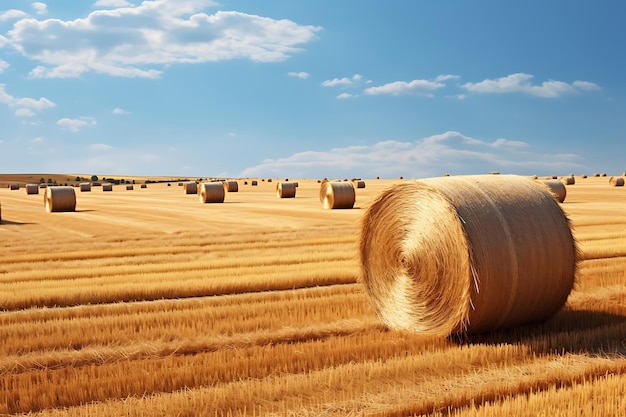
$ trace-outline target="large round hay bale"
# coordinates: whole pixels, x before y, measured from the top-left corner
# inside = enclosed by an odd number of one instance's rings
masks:
[[[336,182],[326,181],[321,183],[320,190],[320,200],[322,203],[324,209],[349,209],[353,208],[355,201],[355,190],[351,182]]]
[[[187,182],[184,184],[184,188],[185,194],[197,194],[198,192],[198,187],[196,182]]]
[[[90,192],[91,190],[91,183],[80,183],[80,191],[83,192]]]
[[[26,187],[26,194],[28,195],[39,194],[39,186],[36,184],[26,184],[25,189]]]
[[[74,188],[70,186],[50,186],[45,189],[44,198],[44,203],[46,212],[68,212],[75,211],[76,203],[76,196]]]
[[[566,176],[561,179],[561,182],[565,185],[574,185],[575,183],[575,178],[572,176]]]
[[[198,193],[200,203],[222,203],[225,198],[225,189],[224,185],[220,182],[204,182],[200,184],[200,189]]]
[[[624,186],[624,184],[625,182],[623,177],[610,177],[609,182],[610,185],[615,186]]]
[[[362,218],[360,248],[361,277],[377,315],[390,328],[444,336],[461,332],[476,333],[542,321],[550,317],[563,306],[574,284],[577,258],[577,250],[568,219],[548,190],[535,181],[523,177],[510,175],[484,175],[428,179],[396,184],[384,191],[375,199]]]
[[[297,183],[293,182],[279,182],[276,186],[276,194],[278,198],[294,198],[296,195]]]
[[[565,199],[567,194],[565,185],[563,182],[555,180],[543,180],[538,182],[544,184],[558,202],[563,203]]]
[[[224,183],[224,187],[227,192],[238,192],[238,182],[236,181],[225,181]]]

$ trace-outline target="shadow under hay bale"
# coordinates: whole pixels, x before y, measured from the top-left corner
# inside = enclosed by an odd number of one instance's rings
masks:
[[[50,186],[45,189],[44,198],[44,203],[46,212],[71,212],[75,211],[76,203],[76,196],[74,188],[70,186]]]
[[[381,193],[369,207],[362,220],[360,245],[361,277],[373,306],[381,320],[392,329],[404,329],[425,334],[446,336],[456,333],[478,333],[543,321],[556,313],[564,304],[573,287],[577,258],[577,250],[568,219],[548,190],[535,180],[511,175],[485,175],[428,179],[394,185]]]
[[[297,184],[293,182],[278,182],[276,188],[276,194],[278,198],[293,198],[296,196]]]
[[[538,182],[543,184],[551,193],[554,197],[559,203],[563,203],[566,197],[567,193],[565,184],[563,182],[555,180],[543,180]]]
[[[225,196],[225,189],[224,185],[220,182],[204,182],[200,185],[200,189],[198,195],[200,203],[223,203]]]
[[[340,182],[322,181],[320,188],[320,200],[324,209],[349,209],[353,208],[355,201],[355,190],[353,184],[350,182]]]

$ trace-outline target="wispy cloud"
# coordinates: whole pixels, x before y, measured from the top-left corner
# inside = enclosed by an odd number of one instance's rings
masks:
[[[352,86],[361,81],[363,77],[359,74],[356,74],[351,77],[336,78],[328,80],[323,81],[321,85],[325,87],[335,87],[339,86],[340,87]]]
[[[300,152],[284,158],[266,160],[257,165],[243,170],[241,176],[284,176],[312,178],[321,177],[343,178],[357,176],[367,178],[378,176],[390,178],[402,176],[406,178],[414,178],[438,176],[447,172],[453,174],[467,174],[486,173],[493,170],[523,174],[564,172],[581,167],[578,155],[546,154],[534,151],[530,145],[524,142],[499,138],[493,141],[487,141],[470,137],[454,131],[449,131],[441,134],[430,136],[413,142],[383,141],[367,146],[356,146],[320,151],[308,151]]]
[[[132,6],[132,4],[125,0],[97,0],[93,5],[94,8],[103,7],[114,7],[112,8],[125,7]]]
[[[45,15],[47,12],[47,4],[40,2],[33,2],[32,4],[31,2],[31,7],[36,11],[34,12],[38,15]]]
[[[125,2],[99,0],[95,5],[115,8],[95,10],[86,17],[74,20],[21,18],[15,12],[9,15],[5,12],[3,17],[19,18],[5,40],[25,57],[37,63],[29,75],[33,78],[73,78],[91,71],[122,77],[158,78],[166,65],[202,63],[244,58],[259,62],[275,62],[284,60],[301,50],[300,46],[314,40],[320,27],[301,25],[287,19],[279,20],[232,11],[219,11],[211,15],[205,14],[204,9],[217,4],[207,0],[146,0],[135,6]]]
[[[6,104],[9,108],[18,107],[14,114],[19,117],[31,117],[35,116],[35,111],[43,110],[55,107],[57,105],[46,98],[42,97],[38,99],[23,97],[25,98],[17,98],[7,93],[5,84],[0,84],[0,104]]]
[[[439,75],[434,80],[416,79],[408,82],[404,81],[396,81],[379,86],[370,87],[365,89],[364,93],[368,95],[391,95],[395,96],[404,95],[414,95],[430,97],[434,97],[433,92],[446,86],[445,81],[458,79],[459,77],[455,75]]]
[[[310,74],[306,72],[288,72],[288,75],[292,77],[303,79],[308,79],[310,76]]]
[[[9,10],[2,12],[0,12],[0,22],[8,20],[19,19],[20,19],[25,17],[29,15],[25,12],[21,10],[13,9],[9,9]]]
[[[536,85],[532,83],[534,76],[530,74],[520,73],[517,73],[496,79],[486,79],[480,82],[474,83],[466,83],[461,87],[472,93],[491,93],[495,94],[512,93],[521,93],[544,98],[556,98],[564,95],[577,93],[580,90],[596,90],[600,87],[591,82],[585,81],[576,81],[571,84],[561,81],[549,80]]]
[[[20,108],[15,111],[15,115],[19,117],[33,117],[36,115],[35,114],[31,109],[25,108]]]
[[[1,59],[0,60],[0,74],[4,72],[5,69],[9,68],[9,63]]]
[[[338,99],[347,99],[356,97],[357,96],[349,93],[342,93],[337,96]]]
[[[112,113],[118,115],[124,115],[129,114],[131,113],[123,109],[119,108],[116,108],[112,110]]]
[[[89,145],[89,149],[93,151],[107,151],[113,148],[112,146],[106,144],[102,144],[101,143],[97,144],[93,144]]]
[[[81,129],[85,127],[89,127],[97,125],[96,120],[92,117],[81,117],[78,119],[63,118],[57,121],[57,124],[63,128],[68,130],[72,132],[77,132]]]

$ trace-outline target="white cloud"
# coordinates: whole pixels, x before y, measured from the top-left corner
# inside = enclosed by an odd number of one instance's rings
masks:
[[[44,142],[45,140],[45,138],[41,136],[37,136],[39,137],[35,137],[29,140],[30,143],[39,144]]]
[[[31,7],[35,10],[36,14],[41,15],[43,15],[47,13],[47,6],[45,3],[39,2],[33,2],[32,4],[31,2]]]
[[[113,148],[112,146],[105,144],[91,144],[90,146],[89,144],[89,149],[93,151],[107,151]]]
[[[131,113],[127,111],[120,108],[116,108],[112,110],[112,113],[118,115],[124,115],[129,114]]]
[[[216,4],[208,0],[146,0],[137,6],[127,5],[121,8],[121,2],[95,3],[118,8],[92,11],[87,17],[73,20],[24,18],[16,22],[8,34],[7,41],[23,56],[38,63],[30,73],[32,78],[71,78],[92,71],[122,77],[158,78],[165,66],[172,64],[188,64],[220,61],[244,58],[259,62],[275,62],[284,60],[293,54],[301,51],[300,45],[313,41],[321,27],[300,25],[290,20],[279,20],[232,11],[219,11],[211,15],[204,13],[203,9]]]
[[[101,7],[113,7],[111,8],[125,7],[132,6],[132,3],[130,3],[125,0],[97,0],[93,5],[94,8]]]
[[[412,142],[386,141],[379,142],[373,145],[348,147],[323,151],[310,151],[300,152],[284,158],[266,160],[243,171],[240,176],[278,176],[316,178],[322,177],[337,178],[356,177],[371,178],[378,176],[390,178],[402,176],[406,178],[415,178],[437,176],[447,173],[456,174],[480,174],[495,170],[520,174],[524,174],[565,172],[580,167],[577,155],[560,155],[544,154],[531,150],[527,143],[500,138],[491,142],[470,137],[454,131],[449,131]]]
[[[309,73],[305,72],[288,72],[288,75],[292,77],[303,79],[308,79],[310,75]]]
[[[370,95],[377,95],[386,94],[395,96],[402,95],[418,95],[422,96],[433,97],[433,92],[438,89],[445,87],[443,80],[438,77],[433,81],[418,79],[409,82],[401,81],[397,81],[385,84],[381,86],[370,87],[365,89],[363,93]]]
[[[25,17],[29,15],[23,11],[15,9],[10,9],[8,10],[0,13],[0,22],[8,20],[16,19],[20,19]]]
[[[10,107],[17,107],[15,115],[19,117],[31,117],[35,116],[34,110],[43,110],[55,107],[55,103],[43,97],[38,99],[30,98],[16,98],[9,94],[5,91],[6,85],[4,84],[0,84],[0,103],[5,104]]]
[[[15,111],[15,115],[19,117],[33,117],[36,115],[35,114],[31,109],[25,108],[20,108]]]
[[[334,87],[338,86],[341,87],[352,86],[359,82],[362,78],[362,76],[358,74],[354,74],[351,78],[346,77],[340,78],[335,78],[331,80],[326,80],[322,82],[322,86],[327,87]]]
[[[94,126],[97,124],[95,119],[92,117],[82,117],[78,119],[63,118],[57,121],[57,124],[63,128],[68,130],[72,132],[78,132],[81,128],[86,127]]]
[[[466,83],[461,87],[468,91],[476,93],[522,93],[544,98],[556,98],[568,94],[578,93],[577,89],[586,90],[598,89],[599,88],[596,84],[585,81],[576,81],[571,85],[565,82],[552,80],[545,81],[539,85],[532,83],[533,75],[522,73],[517,73],[493,80],[487,79],[477,83]]]
[[[340,99],[346,99],[355,97],[357,96],[349,93],[341,93],[335,98]]]
[[[4,72],[5,69],[9,68],[9,63],[1,59],[0,60],[0,74]]]

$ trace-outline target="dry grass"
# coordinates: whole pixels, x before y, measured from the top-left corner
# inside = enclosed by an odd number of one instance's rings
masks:
[[[609,187],[603,177],[579,179],[561,206],[570,219],[584,259],[580,261],[577,282],[564,309],[545,323],[460,338],[439,338],[385,329],[374,314],[364,289],[359,282],[358,239],[360,218],[373,200],[392,181],[370,180],[366,189],[358,189],[355,210],[324,210],[319,203],[319,184],[313,180],[299,180],[298,197],[285,206],[277,197],[273,182],[258,180],[258,186],[241,186],[224,204],[206,205],[165,184],[154,184],[140,193],[78,193],[77,212],[46,214],[39,198],[0,188],[3,221],[0,227],[0,377],[0,414],[21,413],[42,416],[92,416],[339,415],[454,415],[465,416],[544,415],[623,415],[626,368],[626,256],[625,217],[626,193],[622,187]]]

